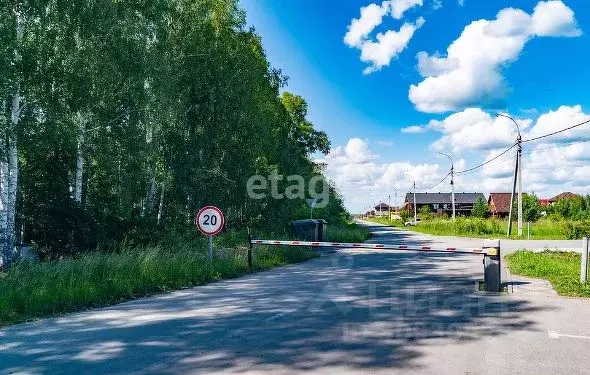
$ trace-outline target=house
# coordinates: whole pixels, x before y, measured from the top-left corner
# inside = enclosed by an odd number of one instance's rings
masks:
[[[448,215],[452,215],[452,208],[451,193],[415,193],[417,211],[428,205],[432,213],[440,215],[444,214]],[[480,199],[486,200],[483,193],[455,193],[455,205],[456,215],[470,216],[476,202]],[[414,197],[414,193],[407,193],[406,196],[403,208],[410,212],[413,212]]]
[[[375,215],[378,216],[386,216],[389,214],[390,210],[390,206],[384,203],[381,203],[376,206],[375,207]]]
[[[511,193],[490,193],[488,200],[488,207],[490,212],[493,217],[505,218],[509,215],[511,198]]]
[[[563,192],[549,199],[548,200],[548,204],[551,205],[555,204],[558,201],[562,199],[568,199],[575,198],[579,197],[579,195],[569,192]]]

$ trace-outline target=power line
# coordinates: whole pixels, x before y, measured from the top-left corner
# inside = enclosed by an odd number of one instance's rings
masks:
[[[451,174],[450,171],[444,178],[434,185],[428,188],[424,189],[417,189],[420,190],[426,190],[424,191],[430,190],[436,187],[446,180]]]
[[[561,133],[572,129],[586,124],[590,123],[590,119],[587,120],[582,122],[560,130],[550,133],[540,136],[525,140],[522,141],[522,143],[535,141],[536,140],[544,138]]]
[[[518,144],[513,144],[513,145],[501,153],[497,155],[491,159],[481,164],[471,168],[464,170],[456,172],[454,173],[457,174],[461,174],[469,172],[475,170],[484,166],[488,164],[497,159],[505,154],[517,145]]]

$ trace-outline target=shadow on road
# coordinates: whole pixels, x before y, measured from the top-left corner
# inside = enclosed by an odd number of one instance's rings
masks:
[[[423,352],[421,347],[437,339],[454,342],[464,342],[502,335],[511,330],[537,330],[535,324],[527,317],[544,308],[514,298],[474,293],[474,282],[482,276],[473,263],[481,262],[480,258],[461,254],[426,254],[360,251],[339,254],[298,265],[197,288],[70,316],[11,327],[0,332],[0,372],[59,373],[212,373],[218,371],[274,371],[299,372],[344,366],[361,371],[383,368],[409,369],[418,366]]]

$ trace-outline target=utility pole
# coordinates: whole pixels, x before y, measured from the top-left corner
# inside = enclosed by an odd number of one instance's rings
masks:
[[[391,195],[388,195],[388,216],[390,222],[391,220]]]
[[[516,159],[514,176],[513,189],[511,199],[511,204],[509,216],[508,230],[507,232],[509,237],[511,233],[512,212],[514,202],[514,198],[517,182],[518,179],[518,226],[517,224],[518,232],[518,237],[522,236],[523,232],[523,206],[522,208],[523,201],[522,196],[523,192],[522,183],[522,139],[519,127],[517,123],[513,118],[508,115],[504,114],[496,114],[496,117],[504,117],[510,119],[515,125],[517,129],[518,134],[516,143],[517,145],[517,152]]]
[[[451,162],[451,169],[450,173],[451,177],[451,183],[450,181],[451,187],[452,215],[452,219],[454,222],[456,217],[455,200],[454,179],[454,163],[452,159],[448,154],[442,153],[439,152],[440,155],[443,155],[449,158]]]
[[[414,210],[414,224],[418,223],[417,222],[417,214],[416,197],[416,184],[414,179],[413,184],[413,192]]]

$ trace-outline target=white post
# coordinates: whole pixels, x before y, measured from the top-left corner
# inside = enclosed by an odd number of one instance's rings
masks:
[[[588,237],[584,237],[583,239],[582,254],[581,265],[581,269],[580,282],[584,284],[587,282],[588,270],[588,260],[589,242]]]
[[[451,169],[451,186],[452,192],[451,196],[452,204],[452,217],[453,221],[454,221],[456,217],[455,202],[455,198],[454,179],[454,167],[452,164]]]
[[[527,239],[530,240],[530,234],[531,222],[529,222],[531,221],[527,222]]]
[[[213,244],[212,240],[213,236],[212,235],[208,235],[208,259],[209,263],[212,263],[213,259]]]

